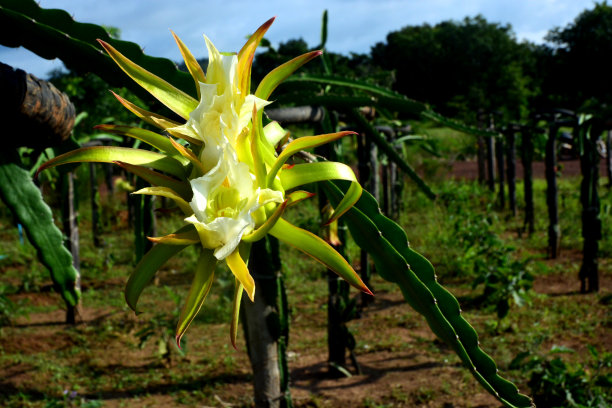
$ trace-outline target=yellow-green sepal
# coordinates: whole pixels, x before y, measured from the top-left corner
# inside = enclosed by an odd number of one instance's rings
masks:
[[[195,138],[191,135],[185,134],[187,133],[180,130],[185,128],[177,127],[175,128],[167,128],[166,130],[168,134],[177,138],[185,140],[191,144],[197,146],[201,146],[203,145],[203,141]]]
[[[275,17],[273,17],[260,26],[253,35],[251,35],[238,54],[239,88],[243,95],[247,95],[250,93],[251,77],[251,68],[256,49],[264,35],[275,19]]]
[[[185,215],[191,215],[193,212],[188,202],[183,199],[180,195],[169,187],[158,186],[148,187],[139,190],[130,194],[137,194],[150,195],[161,196],[169,198],[173,200]]]
[[[271,146],[275,146],[285,138],[288,137],[289,132],[285,129],[276,121],[272,121],[265,126],[263,130],[264,136],[265,138]]]
[[[298,69],[309,61],[322,54],[322,50],[310,52],[297,57],[279,66],[267,74],[261,81],[256,90],[254,95],[264,100],[268,100],[271,94],[276,88],[281,83]]]
[[[171,32],[178,46],[184,60],[186,66],[191,75],[194,80],[198,98],[201,98],[199,82],[206,83],[204,71],[191,52],[177,35],[171,30]]]
[[[356,203],[362,192],[362,188],[358,182],[354,173],[350,167],[344,164],[336,162],[315,162],[313,163],[298,164],[284,169],[280,172],[279,176],[282,186],[285,190],[289,190],[300,185],[316,182],[330,180],[347,180],[352,182],[351,186],[349,190],[330,217],[327,223],[330,223],[337,219]]]
[[[270,230],[271,235],[288,244],[302,251],[324,265],[329,269],[333,271],[345,280],[351,285],[368,294],[372,294],[348,262],[340,254],[321,238],[303,229],[296,227],[285,220],[281,218],[276,223]]]
[[[292,141],[285,147],[272,166],[268,173],[266,183],[267,188],[271,186],[278,172],[287,159],[299,151],[323,145],[331,142],[348,135],[356,134],[355,132],[349,131],[345,131],[341,132],[314,136],[309,136],[301,137]]]
[[[310,163],[298,164],[285,168],[278,174],[283,188],[287,190],[310,183],[328,180],[340,180],[357,181],[355,174],[350,167],[344,164],[336,162],[316,162]]]
[[[201,162],[191,150],[187,148],[170,138],[169,140],[174,149],[184,158],[186,159],[194,165],[194,169],[198,172],[198,176],[202,175],[206,172]]]
[[[185,178],[186,174],[186,170],[180,162],[173,158],[163,154],[146,150],[111,146],[96,146],[92,147],[85,147],[73,150],[56,157],[46,162],[37,170],[37,174],[43,170],[64,164],[82,162],[103,162],[108,163],[119,162],[123,162],[138,166],[144,166],[159,170],[180,178]]]
[[[344,197],[338,205],[334,209],[329,218],[325,223],[326,226],[336,221],[354,205],[358,201],[361,196],[363,189],[359,182],[352,182]]]
[[[242,241],[249,243],[257,242],[258,241],[266,236],[270,230],[282,215],[289,204],[289,200],[285,200],[284,202],[280,204],[268,219],[258,228],[251,233],[242,237]]]
[[[250,169],[255,169],[254,163],[253,156],[251,152],[252,147],[253,129],[252,123],[251,126],[246,126],[236,138],[236,142],[235,146],[239,161],[244,163],[248,165]]]
[[[127,171],[132,173],[140,177],[155,186],[167,187],[175,192],[186,201],[190,201],[193,193],[189,184],[186,180],[178,180],[147,168],[146,167],[138,166],[119,161],[113,162]]]
[[[134,63],[123,55],[109,44],[101,40],[97,40],[101,45],[120,68],[129,76],[142,87],[171,110],[183,118],[188,119],[190,113],[198,106],[198,101],[169,83],[163,79]]]
[[[264,160],[263,145],[263,137],[262,117],[263,113],[261,110],[259,113],[254,105],[252,116],[252,126],[250,138],[251,145],[250,146],[251,154],[253,159],[252,164],[257,183],[261,186],[264,185],[266,178],[266,169]]]
[[[314,197],[316,194],[307,191],[301,190],[297,190],[292,192],[286,196],[288,203],[288,207],[290,207],[304,200]]]
[[[232,308],[232,318],[230,326],[230,340],[233,348],[237,350],[236,341],[238,328],[240,307],[242,296],[244,288],[241,282],[237,279],[235,279],[235,285],[233,297]]]
[[[188,295],[179,317],[177,325],[175,340],[180,349],[180,340],[197,314],[200,310],[211,288],[214,276],[214,272],[217,261],[213,254],[213,250],[202,249],[197,262],[193,280],[190,287]]]
[[[168,259],[175,255],[188,245],[177,245],[157,244],[150,249],[143,257],[132,272],[129,278],[124,291],[125,299],[129,307],[137,313],[141,313],[137,309],[137,304],[140,296],[144,288],[150,283],[158,269],[162,267]],[[175,233],[181,233],[187,231],[191,226],[178,229]]]
[[[189,162],[181,156],[176,154],[177,152],[173,146],[169,138],[161,135],[152,131],[137,127],[107,124],[102,124],[93,127],[96,129],[111,133],[127,136],[144,142],[166,154],[171,156],[185,165]]]
[[[225,258],[227,264],[230,269],[236,278],[239,280],[251,301],[254,301],[255,291],[255,284],[254,280],[250,274],[247,266],[240,254],[239,248],[236,248],[232,253]]]
[[[171,120],[163,116],[146,110],[141,108],[112,91],[111,92],[118,100],[123,106],[133,113],[138,117],[146,122],[163,130],[181,125],[179,123]]]
[[[200,243],[199,235],[196,230],[182,233],[174,233],[159,237],[147,237],[148,240],[154,243],[160,243],[170,245],[192,245]]]

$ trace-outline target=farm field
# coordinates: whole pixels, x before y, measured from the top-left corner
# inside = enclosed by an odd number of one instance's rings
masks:
[[[197,2],[125,2],[119,8],[109,0],[50,4],[50,0],[0,0],[0,89],[5,138],[0,157],[0,408],[194,407],[291,408],[607,408],[612,407],[612,83],[604,57],[612,53],[612,7],[605,1],[585,5],[580,1],[478,4],[393,1],[356,5],[344,1],[215,5],[212,14]]]
[[[101,198],[106,212],[102,248],[93,247],[86,204],[81,206],[80,232],[83,296],[81,314],[75,326],[66,325],[63,304],[27,242],[20,245],[17,231],[4,208],[0,222],[0,246],[3,292],[13,307],[2,309],[4,323],[0,330],[0,400],[5,407],[164,407],[171,406],[252,407],[252,374],[242,335],[238,335],[238,352],[229,343],[231,288],[229,271],[219,271],[207,304],[188,332],[184,356],[171,346],[178,308],[177,299],[184,296],[191,281],[188,272],[195,262],[195,254],[187,251],[169,261],[143,295],[142,308],[148,311],[136,317],[123,300],[123,286],[132,268],[132,232],[127,226],[121,196]],[[602,187],[602,218],[608,222],[600,248],[600,293],[580,294],[577,276],[581,261],[578,189],[578,178],[566,174],[560,181],[562,244],[560,259],[546,260],[545,183],[536,179],[536,233],[530,237],[518,233],[522,225],[521,212],[516,219],[495,207],[495,196],[470,180],[440,180],[432,184],[441,197],[434,204],[414,189],[405,190],[400,221],[413,247],[432,260],[441,282],[460,300],[467,320],[477,329],[483,349],[494,357],[502,374],[517,384],[521,391],[531,395],[537,390],[536,373],[547,368],[554,381],[573,387],[586,385],[605,394],[593,380],[598,375],[610,375],[612,276],[610,222],[612,215],[610,191]],[[281,249],[290,310],[290,338],[288,352],[293,403],[298,407],[499,407],[499,403],[479,386],[452,350],[436,339],[422,317],[405,304],[398,289],[374,275],[372,286],[376,298],[347,325],[356,339],[355,354],[361,373],[351,366],[351,378],[329,378],[327,364],[327,285],[323,268],[299,252],[283,245]],[[487,306],[481,299],[482,286],[472,287],[476,272],[462,227],[482,218],[488,220],[482,234],[500,238],[494,245],[510,249],[507,256],[517,261],[534,280],[523,307],[512,302],[508,316],[498,321],[494,306]],[[291,215],[296,225],[314,225],[318,218],[314,204]],[[173,229],[174,217],[158,216],[158,231]],[[556,358],[566,367],[563,373],[548,363]],[[349,242],[349,259],[358,259],[357,249]],[[511,363],[523,352],[523,360]]]

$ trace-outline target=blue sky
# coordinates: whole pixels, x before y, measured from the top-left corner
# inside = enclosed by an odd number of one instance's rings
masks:
[[[178,61],[181,57],[169,31],[174,30],[198,58],[206,56],[202,34],[206,34],[221,51],[238,51],[247,35],[273,15],[277,19],[266,36],[274,45],[292,38],[303,38],[312,47],[319,43],[322,11],[328,8],[329,16],[328,50],[346,54],[352,52],[367,53],[376,42],[384,41],[387,33],[408,25],[433,24],[447,20],[460,20],[467,16],[483,15],[488,21],[511,25],[518,39],[540,43],[551,28],[568,25],[583,10],[593,8],[594,0],[326,0],[271,0],[265,1],[222,0],[39,0],[42,8],[61,8],[72,14],[77,21],[115,26],[121,29],[123,39],[140,44],[148,54]],[[26,50],[0,47],[0,61],[44,78],[51,69],[62,66],[61,62],[44,60]]]

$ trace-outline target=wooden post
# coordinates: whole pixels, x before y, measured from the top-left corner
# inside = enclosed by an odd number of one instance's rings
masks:
[[[516,217],[517,213],[516,202],[516,159],[515,134],[516,130],[513,126],[507,131],[506,138],[506,147],[507,165],[506,172],[508,187],[508,191],[509,207],[513,217]]]
[[[350,306],[349,285],[335,273],[328,268],[327,272],[328,288],[328,311],[327,330],[328,354],[328,371],[331,376],[336,377],[345,376],[346,370],[346,355],[347,349],[352,351],[350,341],[351,335],[346,326],[348,316],[347,311]],[[347,257],[344,251],[346,236],[341,219],[335,223],[336,232],[332,233],[333,224],[327,227],[327,242],[344,257]],[[330,144],[326,144],[315,149],[316,153],[331,160],[337,160],[336,153]],[[325,214],[329,204],[328,200],[324,192],[320,189],[318,193],[320,214]],[[331,133],[335,128],[334,124],[324,120],[322,124],[322,132]]]
[[[390,196],[389,192],[390,188],[389,183],[389,164],[387,159],[383,158],[382,162],[379,164],[380,174],[380,181],[381,203],[381,209],[384,214],[388,216],[389,212],[390,204]]]
[[[486,136],[486,152],[487,174],[487,184],[490,191],[495,191],[495,151],[494,138],[491,136]]]
[[[606,164],[606,169],[608,181],[608,187],[612,189],[612,130],[608,130],[606,136],[606,149],[607,153]]]
[[[390,205],[389,212],[388,216],[393,220],[397,220],[399,216],[399,200],[400,198],[398,192],[399,188],[398,187],[398,170],[397,166],[395,162],[389,162],[389,175],[390,193],[389,191],[390,199]]]
[[[105,180],[108,190],[108,195],[112,198],[114,196],[115,188],[113,181],[113,165],[111,164],[103,164],[104,172],[105,176]]]
[[[558,170],[557,165],[557,137],[560,126],[570,126],[576,128],[576,121],[574,112],[563,109],[552,109],[538,114],[537,117],[547,120],[549,124],[547,141],[545,149],[545,169],[547,185],[547,203],[549,220],[548,235],[548,253],[549,257],[554,259],[559,256],[561,235],[559,221],[558,198],[557,175]],[[564,121],[563,116],[567,117]]]
[[[481,184],[485,184],[486,178],[486,163],[485,159],[486,155],[485,156],[486,147],[485,138],[482,136],[477,136],[476,144],[477,152],[478,181]]]
[[[387,216],[396,221],[399,215],[398,202],[397,186],[398,182],[398,173],[397,164],[392,161],[388,161],[388,179],[389,189],[388,194],[389,200],[388,211]],[[392,128],[388,136],[388,140],[391,145],[395,145],[396,133]]]
[[[505,188],[504,177],[505,173],[504,168],[504,142],[503,138],[498,138],[495,142],[495,148],[498,171],[497,170],[498,176],[499,191],[498,194],[499,204],[501,209],[505,208]]]
[[[132,204],[133,225],[134,231],[135,257],[137,263],[152,246],[152,242],[147,239],[147,237],[156,236],[156,230],[154,208],[154,196],[146,195],[129,195],[128,197]],[[136,176],[136,190],[146,187],[145,182],[140,178]]]
[[[525,218],[524,225],[527,229],[529,235],[533,234],[535,230],[534,215],[533,188],[533,161],[534,149],[532,137],[533,128],[524,128],[521,134],[522,138],[522,147],[521,156],[524,172],[524,189],[525,211]]]
[[[6,117],[4,130],[10,133],[17,132],[28,135],[28,137],[9,137],[3,138],[3,148],[25,146],[41,149],[58,145],[63,141],[69,138],[73,128],[75,119],[75,110],[68,97],[48,82],[40,79],[19,69],[15,69],[0,62],[0,112],[1,117]]]
[[[395,162],[392,163],[394,180],[393,189],[393,206],[392,211],[396,221],[399,219],[401,208],[402,210],[401,202],[404,189],[404,180],[403,173],[400,172]],[[410,125],[406,125],[395,129],[395,138],[412,133],[412,129]],[[396,145],[396,150],[402,150],[403,157],[407,156],[405,149],[406,149],[406,144],[402,144],[401,146]],[[365,294],[369,298],[373,297]]]
[[[359,181],[361,185],[368,190],[371,191],[370,183],[372,174],[370,157],[371,145],[372,143],[368,137],[364,134],[359,134],[357,137],[358,144],[357,142],[358,149],[357,153],[358,159],[358,163]],[[371,272],[368,254],[364,249],[360,249],[360,276],[362,280],[367,287],[370,287],[370,276]],[[361,297],[361,307],[365,307],[372,302],[373,297],[362,292]]]
[[[327,336],[329,373],[334,377],[344,377],[343,370],[346,370],[346,351],[347,345],[346,338],[346,334],[344,330],[345,324],[342,319],[344,310],[343,305],[345,298],[348,293],[349,288],[347,283],[339,278],[333,271],[327,270],[328,291],[329,293],[327,307],[328,316],[327,323]]]
[[[602,228],[600,216],[600,202],[598,194],[599,163],[600,159],[597,149],[597,141],[603,130],[600,125],[587,122],[581,125],[577,130],[578,136],[582,145],[580,160],[582,176],[581,186],[582,220],[583,254],[583,259],[579,275],[582,293],[591,292],[597,292],[599,288],[598,263],[597,255],[598,249],[598,242],[602,236]]]
[[[496,148],[496,144],[495,140],[493,136],[488,136],[485,139],[486,143],[486,147],[487,175],[487,183],[490,191],[495,192],[495,170]],[[487,125],[487,130],[492,131],[495,129],[495,125],[494,116],[497,112],[492,112],[487,115],[488,124]]]
[[[476,141],[477,160],[478,174],[478,182],[481,184],[485,184],[486,178],[486,144],[485,137],[478,135]],[[486,125],[486,116],[484,111],[480,110],[477,115],[477,121],[479,129],[484,129]]]
[[[90,180],[90,191],[92,232],[94,247],[101,247],[102,243],[100,238],[101,232],[99,212],[99,198],[95,164],[90,162],[89,166]]]
[[[80,292],[81,288],[80,266],[79,243],[78,218],[78,210],[75,206],[74,172],[68,172],[62,177],[63,185],[63,194],[62,215],[64,232],[67,236],[66,245],[71,253],[73,258],[73,265],[78,273],[75,285],[75,289]],[[66,316],[66,324],[75,324],[78,313],[79,315],[80,303],[73,307],[67,303]]]
[[[370,167],[371,172],[370,175],[369,191],[375,198],[379,203],[381,199],[380,188],[380,169],[378,157],[378,150],[376,144],[370,143],[369,157]]]
[[[559,256],[560,246],[560,237],[561,233],[559,223],[558,204],[557,169],[556,143],[558,128],[558,124],[554,122],[550,124],[548,134],[545,151],[545,170],[547,185],[547,203],[549,220],[548,235],[548,253],[549,257],[554,259]]]
[[[394,178],[392,177],[392,164],[388,158],[386,158],[383,164],[379,164],[380,172],[380,187],[379,194],[381,194],[382,209],[385,215],[392,217],[391,211],[393,207],[392,203],[393,197],[393,186]],[[385,139],[391,144],[393,143],[395,133],[391,127],[387,126],[376,126],[376,130],[384,135]],[[395,168],[394,163],[393,168]]]
[[[253,371],[253,376],[255,407],[260,408],[288,408],[292,407],[289,389],[289,373],[286,357],[286,349],[288,342],[288,315],[286,297],[280,271],[280,259],[278,255],[278,242],[275,238],[267,237],[253,244],[250,255],[249,268],[257,288],[254,303],[243,297],[242,308],[242,313],[248,352]]]

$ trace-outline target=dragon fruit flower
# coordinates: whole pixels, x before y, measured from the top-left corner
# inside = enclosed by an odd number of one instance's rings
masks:
[[[143,109],[117,95],[119,102],[145,122],[158,128],[160,132],[122,125],[98,125],[101,130],[135,138],[153,147],[156,151],[108,146],[80,148],[56,157],[42,165],[39,171],[62,164],[78,162],[112,162],[150,182],[152,186],[133,193],[164,196],[171,199],[184,214],[185,226],[169,235],[148,238],[156,243],[137,265],[126,284],[125,295],[128,305],[136,311],[139,297],[158,269],[171,257],[187,246],[199,245],[200,252],[192,283],[179,318],[176,335],[177,344],[201,308],[211,287],[217,263],[224,260],[236,279],[230,339],[235,347],[240,300],[244,291],[252,301],[255,295],[255,283],[246,264],[251,244],[269,234],[305,252],[362,291],[371,293],[347,261],[321,238],[290,223],[282,217],[284,210],[313,195],[295,188],[305,184],[330,180],[347,180],[352,182],[343,199],[332,212],[328,222],[334,222],[359,199],[362,190],[350,166],[335,162],[318,162],[287,165],[287,160],[297,152],[324,144],[354,133],[346,132],[301,137],[286,143],[289,135],[277,122],[269,122],[264,126],[264,108],[271,103],[268,99],[279,84],[304,64],[319,55],[320,51],[310,52],[285,63],[270,72],[251,94],[251,67],[256,48],[274,20],[270,19],[253,34],[238,53],[220,53],[206,36],[209,61],[206,74],[184,43],[173,34],[194,82],[197,99],[128,59],[110,44],[99,41],[108,54],[123,71],[179,117],[179,121]]]

